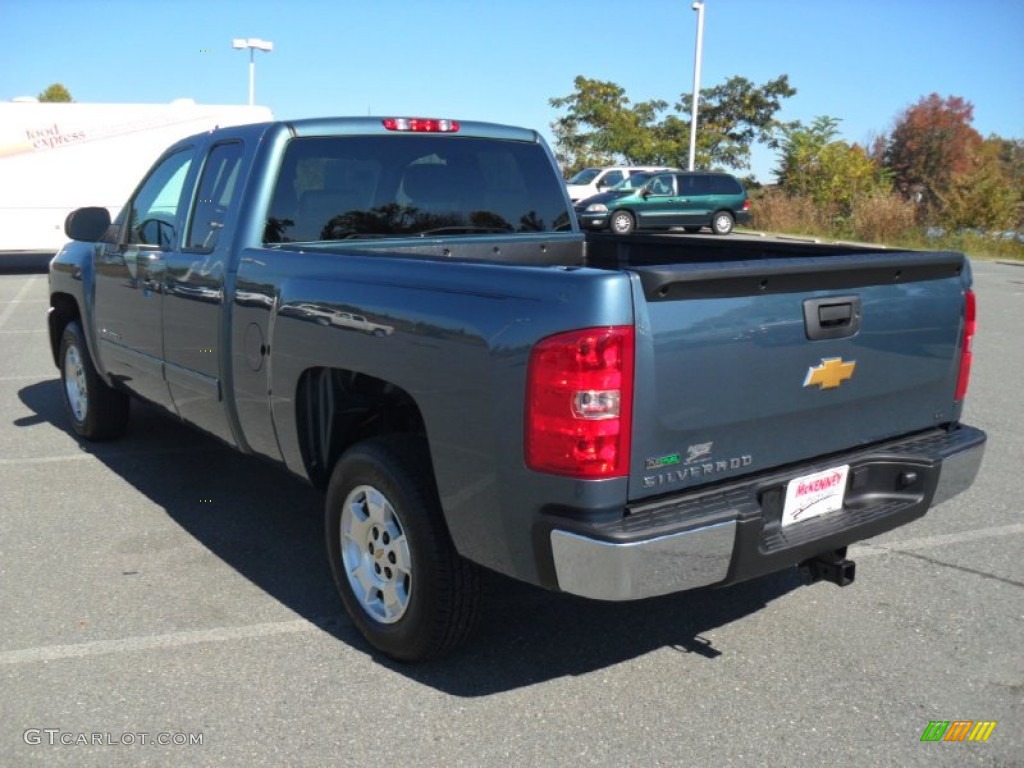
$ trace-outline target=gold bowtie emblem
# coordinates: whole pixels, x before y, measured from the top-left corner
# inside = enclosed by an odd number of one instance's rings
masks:
[[[809,368],[803,385],[805,387],[816,385],[821,389],[830,389],[839,387],[843,382],[852,378],[856,365],[856,361],[844,362],[840,356],[835,358],[823,358],[821,364]]]

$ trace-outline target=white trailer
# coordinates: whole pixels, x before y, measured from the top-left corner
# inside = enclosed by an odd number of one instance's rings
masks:
[[[76,208],[91,205],[107,207],[115,217],[144,173],[167,147],[181,138],[215,128],[273,120],[270,108],[253,106],[200,105],[188,98],[165,104],[110,104],[14,102],[0,103],[0,252],[27,251],[55,253],[66,241],[62,225],[67,214]]]

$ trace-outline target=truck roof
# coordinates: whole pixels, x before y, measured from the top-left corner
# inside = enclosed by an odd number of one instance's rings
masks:
[[[539,133],[531,129],[487,122],[434,118],[416,118],[401,116],[328,116],[291,120],[281,120],[244,126],[233,126],[219,129],[211,133],[215,136],[229,135],[237,136],[245,132],[254,130],[261,131],[280,129],[286,130],[296,137],[334,136],[345,135],[372,135],[432,133],[456,136],[467,136],[529,142],[537,142],[540,138]],[[444,123],[451,127],[433,130],[421,128],[386,127],[385,123],[393,123],[399,121],[425,123]],[[202,134],[197,134],[181,141],[193,141]]]

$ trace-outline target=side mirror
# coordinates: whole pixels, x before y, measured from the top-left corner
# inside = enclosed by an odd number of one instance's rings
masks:
[[[74,210],[66,217],[64,225],[64,232],[70,239],[88,242],[98,242],[102,240],[111,224],[110,212],[106,208],[96,207],[85,207]]]

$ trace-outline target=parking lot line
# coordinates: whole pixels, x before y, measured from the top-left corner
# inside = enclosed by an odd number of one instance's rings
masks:
[[[304,619],[259,623],[258,624],[187,631],[150,636],[142,636],[96,641],[76,644],[54,645],[0,652],[0,665],[6,665],[49,661],[135,651],[172,648],[194,644],[218,642],[312,631],[322,629],[317,623]]]
[[[191,446],[186,448],[170,448],[164,449],[124,451],[105,453],[101,456],[86,450],[79,453],[59,456],[29,457],[6,459],[0,459],[0,466],[13,466],[55,463],[93,458],[105,460],[121,458],[129,458],[157,456],[219,452],[228,453],[233,451],[225,446],[196,447]]]
[[[14,299],[8,302],[6,307],[0,313],[0,329],[4,325],[17,308],[22,299],[42,280],[44,276],[33,276],[24,283],[15,295]]]
[[[925,549],[963,543],[1024,533],[1024,523],[1018,523],[1007,525],[990,527],[960,532],[923,537],[911,538],[884,544],[876,544],[869,541],[854,545],[851,550],[860,558],[886,554],[898,554],[906,550]]]

